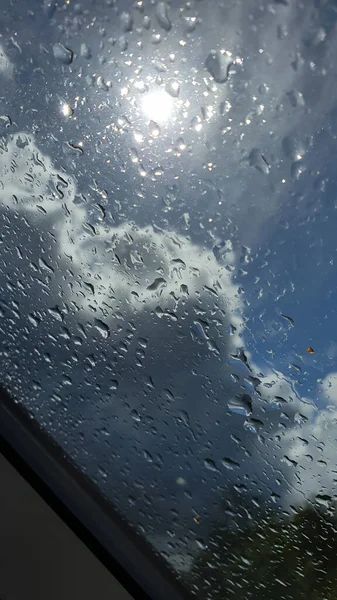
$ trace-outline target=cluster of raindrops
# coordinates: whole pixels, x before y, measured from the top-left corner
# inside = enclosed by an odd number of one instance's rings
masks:
[[[72,178],[54,169],[50,159],[40,153],[31,135],[22,133],[10,137],[0,150],[0,176],[3,186],[0,192],[2,204],[11,210],[34,214],[37,226],[52,215],[58,242],[59,255],[76,269],[77,277],[68,291],[82,309],[95,312],[107,302],[113,302],[116,311],[128,302],[136,311],[155,306],[160,302],[173,314],[174,308],[180,300],[192,298],[215,285],[219,289],[213,293],[222,295],[235,320],[235,312],[239,313],[240,301],[229,271],[223,268],[215,256],[171,231],[156,232],[151,226],[141,228],[132,223],[126,223],[116,227],[100,224],[91,225],[86,206],[78,202],[76,184]]]

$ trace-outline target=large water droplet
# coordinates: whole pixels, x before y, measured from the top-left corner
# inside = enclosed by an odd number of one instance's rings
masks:
[[[244,423],[244,428],[249,431],[253,433],[257,434],[259,430],[263,427],[263,422],[260,420],[259,419],[249,418]]]
[[[206,469],[211,471],[214,472],[219,472],[219,470],[216,466],[215,462],[211,459],[205,459],[204,461],[204,465]]]
[[[98,319],[95,319],[94,322],[95,327],[99,332],[104,339],[108,338],[110,334],[110,330],[107,324],[102,321]]]
[[[219,51],[211,51],[206,60],[205,65],[206,68],[217,83],[223,83],[227,81],[229,76],[229,71],[230,67],[233,63],[233,59],[226,53],[223,53]]]
[[[65,65],[68,65],[72,63],[73,57],[73,51],[62,44],[56,42],[53,46],[53,52],[54,58],[60,62]]]
[[[330,508],[329,507],[332,502],[332,500],[331,496],[324,494],[317,494],[315,498],[315,500],[317,504],[326,508]]]
[[[171,96],[175,98],[179,97],[180,91],[180,85],[179,81],[175,80],[172,80],[168,81],[165,88],[167,93],[171,95]]]
[[[172,25],[168,15],[168,6],[166,2],[162,1],[160,1],[157,5],[156,10],[156,14],[157,20],[159,24],[165,31],[169,31],[171,29]]]
[[[156,138],[160,136],[161,131],[159,126],[155,121],[151,120],[149,124],[149,132],[151,137]]]
[[[148,286],[147,289],[150,291],[162,291],[162,290],[167,284],[165,279],[161,278],[156,278],[153,283]]]
[[[228,410],[233,414],[237,414],[245,416],[250,416],[252,413],[252,398],[247,394],[242,394],[241,396],[237,396],[228,403]]]
[[[302,141],[298,139],[295,135],[289,135],[283,139],[282,144],[282,148],[285,155],[287,157],[294,161],[302,160],[306,150],[304,145]]]
[[[236,468],[240,467],[240,463],[237,462],[230,458],[226,457],[224,457],[221,461],[222,465],[229,470],[233,470]]]
[[[61,311],[58,306],[53,307],[55,308],[51,308],[47,309],[50,315],[54,317],[55,319],[59,321],[63,321],[64,317]]]
[[[249,157],[249,164],[261,172],[265,174],[269,174],[270,168],[270,167],[265,157],[258,148],[255,148],[250,152]]]
[[[88,59],[92,58],[91,57],[91,51],[89,47],[88,47],[86,43],[82,43],[80,47],[80,53],[81,57]]]
[[[204,341],[208,340],[208,336],[205,329],[206,328],[208,324],[207,323],[202,321],[203,320],[197,320],[193,321],[193,330],[192,330],[196,337]]]
[[[122,28],[124,32],[128,32],[132,31],[133,25],[133,19],[131,14],[125,11],[121,13],[120,18]]]

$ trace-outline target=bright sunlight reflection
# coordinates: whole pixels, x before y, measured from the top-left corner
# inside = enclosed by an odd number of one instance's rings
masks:
[[[161,89],[154,91],[149,93],[143,96],[141,105],[142,111],[147,118],[157,123],[163,123],[167,121],[170,117],[172,112],[173,106],[173,99],[168,93]]]

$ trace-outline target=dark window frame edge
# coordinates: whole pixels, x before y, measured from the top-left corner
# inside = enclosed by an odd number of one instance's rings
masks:
[[[187,589],[177,580],[168,565],[134,529],[128,525],[110,503],[104,499],[92,482],[74,465],[61,447],[48,435],[19,403],[15,402],[5,390],[0,387],[0,452],[97,558],[135,599],[146,600],[188,600],[191,596]]]

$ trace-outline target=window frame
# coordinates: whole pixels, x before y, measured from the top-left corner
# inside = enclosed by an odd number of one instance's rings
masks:
[[[167,562],[123,518],[109,501],[102,496],[95,484],[79,470],[63,450],[29,414],[27,410],[12,398],[4,389],[0,388],[0,452],[82,541],[134,598],[148,600],[186,600],[192,596],[187,590],[175,577]]]

